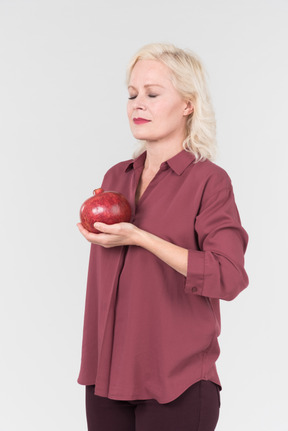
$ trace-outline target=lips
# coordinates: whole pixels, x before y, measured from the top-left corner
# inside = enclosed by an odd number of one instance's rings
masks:
[[[145,124],[151,121],[152,120],[148,120],[143,118],[133,118],[133,122],[136,124]]]

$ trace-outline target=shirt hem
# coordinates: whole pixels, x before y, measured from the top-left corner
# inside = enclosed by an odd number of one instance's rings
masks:
[[[163,397],[159,396],[153,398],[146,396],[142,395],[142,397],[139,392],[133,393],[128,393],[115,391],[111,390],[107,393],[103,388],[95,387],[95,395],[115,400],[124,401],[148,400],[156,400],[160,404],[166,404],[176,400],[178,398],[189,388],[193,385],[202,380],[205,381],[210,381],[216,384],[221,391],[222,388],[219,380],[212,378],[200,377],[191,381],[180,389],[176,391],[168,397]]]

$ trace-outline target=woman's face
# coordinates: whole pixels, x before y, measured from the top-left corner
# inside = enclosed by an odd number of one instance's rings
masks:
[[[171,143],[180,146],[186,137],[186,126],[187,116],[193,111],[193,107],[190,102],[185,101],[175,88],[171,81],[171,72],[169,68],[159,61],[153,60],[139,60],[133,68],[128,86],[129,96],[127,111],[131,130],[134,137],[140,140],[144,140],[148,143],[163,142]]]

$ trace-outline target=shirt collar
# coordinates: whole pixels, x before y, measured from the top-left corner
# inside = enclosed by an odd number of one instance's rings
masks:
[[[162,163],[160,168],[164,169],[169,166],[177,175],[181,175],[188,166],[195,160],[195,155],[185,150],[183,150],[165,162]],[[146,151],[142,152],[137,158],[133,160],[129,160],[125,166],[125,171],[127,172],[133,168],[136,169],[144,166],[145,161],[146,157]]]
[[[195,155],[185,150],[183,150],[177,154],[166,162],[170,167],[176,174],[181,175],[184,171],[195,159]]]
[[[145,151],[138,156],[138,157],[131,161],[132,160],[127,161],[127,163],[125,166],[125,171],[127,172],[133,168],[136,169],[144,166],[144,164],[146,157],[146,151]]]

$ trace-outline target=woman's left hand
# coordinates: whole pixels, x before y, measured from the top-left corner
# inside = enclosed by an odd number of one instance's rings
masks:
[[[137,245],[136,240],[137,234],[139,230],[136,226],[130,223],[122,222],[110,225],[103,223],[98,222],[94,224],[95,228],[101,232],[96,234],[88,231],[79,222],[77,225],[82,235],[91,243],[102,246],[105,248],[109,248],[118,246],[133,245]]]

